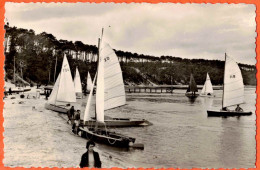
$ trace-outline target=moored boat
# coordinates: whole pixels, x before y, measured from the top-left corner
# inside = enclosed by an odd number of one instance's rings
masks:
[[[67,113],[67,112],[70,107],[70,105],[75,103],[76,101],[76,96],[75,92],[74,85],[72,78],[68,61],[66,56],[64,56],[62,66],[61,72],[58,77],[52,90],[48,100],[45,104],[45,108],[51,110],[62,113]]]
[[[95,115],[96,115],[94,124],[91,125],[96,127],[90,127],[84,126],[79,128],[79,132],[81,137],[85,138],[90,139],[96,142],[118,147],[129,147],[133,145],[135,141],[135,138],[129,137],[124,135],[109,131],[106,128],[105,118],[106,102],[109,102],[109,109],[111,109],[122,105],[125,103],[119,100],[122,99],[126,100],[119,95],[122,93],[119,93],[125,90],[118,83],[115,78],[114,81],[109,81],[109,79],[106,79],[107,75],[110,77],[114,77],[117,75],[120,68],[113,68],[118,60],[115,60],[115,57],[113,57],[115,54],[112,48],[108,44],[104,44],[99,52],[98,61],[99,61],[98,66],[98,70],[93,82],[94,84],[97,76],[97,82],[95,111]],[[87,103],[84,114],[84,122],[91,120],[90,115],[90,107],[93,95],[92,95],[94,87],[93,86],[88,97]],[[106,98],[105,94],[116,93],[114,92],[119,92],[116,94],[120,96],[113,96],[115,98]],[[103,129],[97,128],[99,123],[104,124]],[[115,87],[111,89],[111,84],[115,85]],[[120,97],[119,99],[116,97]],[[112,99],[112,101],[109,100]]]
[[[208,73],[207,72],[206,80],[200,94],[200,96],[214,97],[213,87]]]
[[[189,85],[187,90],[185,94],[185,96],[186,96],[191,99],[196,99],[199,95],[199,94],[195,92],[198,92],[197,86],[195,80],[193,76],[193,74],[191,74],[190,79]]]

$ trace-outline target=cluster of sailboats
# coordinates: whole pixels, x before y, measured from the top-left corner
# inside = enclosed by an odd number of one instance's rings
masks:
[[[219,110],[207,110],[208,115],[209,117],[222,116],[237,116],[250,115],[253,113],[250,111],[246,112],[242,110],[239,106],[240,104],[244,103],[244,87],[242,75],[241,71],[238,65],[234,59],[225,53],[225,59],[224,74],[223,85],[222,104],[222,108]],[[195,100],[198,96],[207,97],[215,97],[213,90],[213,87],[208,73],[207,72],[206,80],[199,96],[198,91],[198,90],[193,74],[191,74],[188,88],[185,94],[188,97],[192,100]],[[236,107],[241,109],[239,110],[232,110],[226,108],[232,106],[238,106]]]
[[[106,43],[99,39],[98,67],[93,82],[88,71],[87,84],[87,89],[89,92],[83,118],[81,121],[81,125],[79,128],[79,132],[80,136],[87,139],[91,139],[97,142],[119,147],[128,147],[135,146],[135,138],[109,131],[106,127],[121,127],[144,126],[152,125],[151,123],[144,119],[121,118],[105,116],[105,111],[111,109],[117,108],[126,104],[126,98],[121,68],[117,57],[113,49]],[[46,105],[45,103],[45,108],[62,113],[67,113],[72,105],[76,104],[76,99],[82,98],[82,88],[80,76],[78,68],[76,68],[75,76],[73,81],[69,64],[66,55],[65,55],[63,59],[62,67]],[[222,103],[222,108],[217,111],[207,110],[208,116],[232,116],[249,115],[253,112],[236,111],[232,111],[224,109],[223,108],[236,105],[243,103],[244,87],[241,71],[236,63],[232,58],[225,55],[225,62],[224,81]],[[193,100],[199,96],[196,83],[192,74],[191,74],[189,86],[185,95]],[[212,84],[209,76],[207,72],[206,80],[200,95],[213,97],[214,95]],[[96,91],[95,100],[95,111],[92,111],[93,117],[91,115],[91,107],[94,96],[94,88]],[[136,144],[136,146],[143,148],[143,144]]]
[[[111,109],[122,106],[126,104],[126,98],[121,68],[117,57],[113,49],[106,43],[100,42],[102,48],[99,48],[98,63],[98,69],[93,81],[93,83],[88,72],[88,89],[90,92],[88,97],[83,120],[81,120],[82,124],[79,128],[79,133],[81,137],[94,140],[94,141],[104,143],[112,146],[123,147],[137,146],[143,148],[141,144],[135,144],[135,138],[130,137],[107,130],[107,127],[121,127],[144,126],[152,125],[151,123],[145,119],[123,118],[116,118],[105,116],[105,111]],[[70,108],[76,103],[76,98],[82,98],[82,89],[80,77],[77,67],[74,82],[73,82],[69,65],[66,55],[64,55],[61,71],[55,83],[50,96],[44,108],[62,113],[67,113]],[[94,88],[96,88],[95,103],[95,110],[94,117],[91,117],[90,109],[92,101]],[[96,82],[96,87],[94,85]]]

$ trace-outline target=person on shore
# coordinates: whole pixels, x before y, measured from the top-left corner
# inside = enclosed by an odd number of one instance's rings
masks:
[[[12,90],[13,89],[9,88],[9,95],[12,95]]]
[[[101,164],[102,164],[100,160],[100,158],[98,152],[95,152],[93,149],[95,145],[95,143],[91,140],[87,142],[86,146],[87,152],[86,152],[82,155],[80,164],[80,168],[88,167],[91,168],[95,167],[96,168],[101,168]]]
[[[243,112],[243,110],[238,104],[235,110],[235,111],[239,112]]]
[[[80,121],[80,110],[77,110],[75,115],[74,118],[74,122],[72,128],[73,133],[77,134],[78,136]]]
[[[69,120],[70,121],[74,118],[74,114],[75,110],[73,105],[67,112],[68,118],[67,124],[68,122],[69,124]]]

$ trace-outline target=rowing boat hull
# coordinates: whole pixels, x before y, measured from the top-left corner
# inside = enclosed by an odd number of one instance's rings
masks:
[[[132,127],[147,126],[152,125],[152,123],[144,119],[127,119],[117,118],[113,118],[110,120],[106,120],[105,118],[105,126],[108,127]],[[96,120],[89,120],[84,123],[85,126],[91,126],[96,125]],[[97,122],[98,127],[104,127],[104,124]]]
[[[53,104],[45,103],[45,107],[46,109],[61,113],[67,113],[67,112],[69,109],[65,107],[59,106]]]
[[[252,114],[252,112],[244,112],[228,111],[209,111],[208,109],[207,114],[208,112],[208,117],[219,117],[234,116],[248,116]]]
[[[106,144],[107,145],[116,147],[127,148],[132,145],[135,141],[135,138],[128,137],[117,133],[103,130],[100,129],[96,130],[92,129],[94,128],[89,129],[83,128],[81,127],[79,128],[80,136],[88,140],[92,140],[98,143]]]

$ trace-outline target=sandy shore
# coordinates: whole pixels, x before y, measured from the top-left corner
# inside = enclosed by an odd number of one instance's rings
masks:
[[[4,158],[3,162],[6,167],[78,167],[82,155],[86,150],[86,140],[75,135],[71,131],[71,125],[66,123],[66,116],[45,109],[44,104],[46,101],[44,95],[36,99],[32,97],[36,95],[36,89],[33,89],[25,94],[26,97],[29,93],[30,98],[21,99],[19,94],[16,94],[4,99],[5,104],[3,114],[4,112]],[[94,149],[99,152],[102,162],[102,167],[130,167],[127,165],[122,165],[107,152],[103,152],[98,145]],[[15,97],[15,99],[11,99],[11,97]]]

